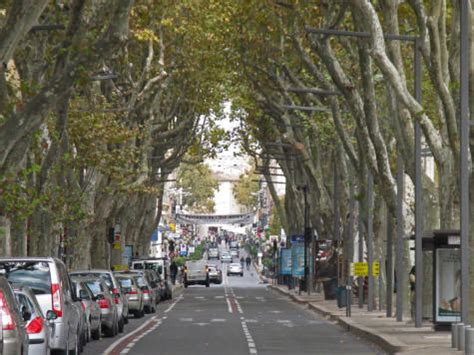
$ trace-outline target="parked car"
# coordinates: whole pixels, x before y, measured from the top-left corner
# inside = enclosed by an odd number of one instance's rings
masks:
[[[128,304],[127,299],[121,291],[120,286],[117,280],[116,280],[112,271],[104,269],[92,269],[90,270],[86,270],[74,271],[70,273],[71,275],[82,276],[89,276],[100,277],[104,280],[114,296],[114,301],[117,306],[119,321],[119,332],[123,332],[124,324],[128,323]]]
[[[45,317],[32,290],[27,286],[13,285],[13,289],[18,302],[20,314],[22,314],[26,324],[26,332],[29,338],[28,353],[30,355],[49,355],[51,350],[50,345],[50,337],[53,330],[53,320],[57,318],[56,312],[49,310]]]
[[[90,339],[99,340],[102,332],[101,321],[101,311],[99,306],[96,301],[96,298],[85,282],[79,278],[72,278],[71,280],[73,284],[76,289],[76,294],[79,295],[84,312],[85,334],[87,343]]]
[[[154,313],[156,310],[156,294],[153,292],[151,287],[146,279],[142,274],[138,273],[134,273],[136,283],[140,288],[143,294],[143,299],[144,311],[147,313]]]
[[[185,263],[184,270],[185,274],[184,275],[184,286],[186,289],[189,285],[196,284],[200,284],[209,287],[210,285],[209,271],[207,266],[205,262],[200,260],[198,261],[188,261]]]
[[[141,280],[139,285],[142,290],[144,294],[145,302],[145,311],[148,313],[153,313],[156,311],[156,307],[160,300],[164,289],[160,283],[157,275],[154,270],[148,269],[139,270],[120,271],[115,274],[121,274],[128,275],[132,274],[139,275],[145,280],[144,284]]]
[[[234,257],[238,258],[239,256],[239,250],[237,249],[230,249],[230,253],[232,257]]]
[[[8,355],[27,354],[29,346],[28,341],[28,336],[26,330],[24,316],[26,319],[26,314],[21,314],[19,310],[19,306],[11,287],[5,277],[0,276],[0,306],[1,328],[0,334],[2,339],[1,346],[1,355]]]
[[[169,279],[170,275],[169,268],[170,267],[168,258],[149,258],[143,259],[133,260],[131,266],[131,270],[143,270],[147,269],[154,270],[157,275],[161,281],[160,281],[165,288],[164,293],[165,297],[162,299],[172,299],[172,287],[171,283]]]
[[[112,337],[118,334],[119,330],[119,323],[118,308],[115,302],[116,297],[110,289],[104,279],[99,276],[90,275],[81,277],[76,276],[75,279],[79,280],[85,283],[92,292],[101,312],[101,327],[105,335],[109,337]]]
[[[208,265],[209,275],[210,282],[218,284],[221,284],[222,282],[222,271],[215,265]]]
[[[239,263],[232,263],[228,266],[227,271],[227,276],[234,275],[238,275],[243,276],[243,268],[241,264]]]
[[[226,263],[230,263],[234,260],[233,259],[232,255],[228,252],[223,252],[221,255],[221,262]]]
[[[54,311],[57,315],[57,319],[51,320],[54,324],[50,342],[52,350],[63,352],[79,353],[81,334],[81,313],[75,303],[78,299],[71,284],[66,268],[63,262],[57,258],[45,257],[18,257],[16,258],[0,258],[0,274],[4,274],[10,283],[16,283],[30,287],[35,295],[43,313],[46,314],[50,310]]]
[[[144,309],[143,292],[139,286],[137,282],[135,274],[116,274],[116,278],[120,283],[122,288],[125,293],[128,300],[129,312],[133,314],[135,318],[140,318],[144,316]]]

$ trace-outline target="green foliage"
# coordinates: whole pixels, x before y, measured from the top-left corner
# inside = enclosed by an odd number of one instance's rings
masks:
[[[250,209],[256,206],[257,202],[257,193],[259,190],[259,182],[255,181],[256,177],[255,173],[255,168],[253,167],[241,175],[238,182],[234,183],[233,189],[233,193],[238,203]]]
[[[183,203],[188,210],[197,213],[210,213],[214,212],[214,203],[213,199],[215,191],[218,189],[219,185],[218,180],[214,178],[211,170],[206,164],[202,163],[192,164],[182,163],[178,169],[177,174],[177,187],[182,188],[184,196],[183,199]]]
[[[270,226],[270,230],[269,231],[270,235],[280,235],[282,227],[282,225],[281,220],[275,205],[273,205],[271,212]],[[284,201],[281,201],[282,205],[284,204]]]

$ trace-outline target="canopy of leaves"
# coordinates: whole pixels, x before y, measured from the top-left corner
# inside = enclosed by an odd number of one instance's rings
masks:
[[[248,209],[251,209],[257,205],[258,198],[257,194],[259,190],[259,184],[257,180],[256,182],[255,168],[252,168],[240,176],[239,181],[234,184],[233,188],[233,192],[234,196],[239,204],[244,206]]]
[[[188,210],[195,213],[213,213],[215,205],[213,198],[219,186],[218,180],[214,176],[208,165],[202,163],[194,164],[182,163],[178,169],[177,176],[177,187],[183,189],[183,205]]]

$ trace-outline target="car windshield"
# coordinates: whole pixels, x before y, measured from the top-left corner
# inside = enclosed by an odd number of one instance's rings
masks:
[[[7,262],[0,262],[0,274],[2,274],[8,279],[10,283],[17,283],[25,286],[29,286],[35,295],[46,294],[51,294],[51,283],[49,263],[40,261],[19,261],[17,262],[9,261]]]

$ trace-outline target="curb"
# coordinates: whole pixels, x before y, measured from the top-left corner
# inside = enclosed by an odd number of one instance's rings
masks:
[[[348,318],[344,318],[333,314],[325,308],[301,299],[296,295],[289,294],[280,288],[269,284],[270,288],[286,296],[295,302],[302,305],[306,304],[309,309],[327,318],[332,321],[334,321],[344,329],[365,339],[368,340],[381,348],[385,351],[391,354],[408,351],[409,350],[415,350],[414,347],[409,346],[392,337],[378,334],[371,329],[363,325],[355,323],[354,321]]]

